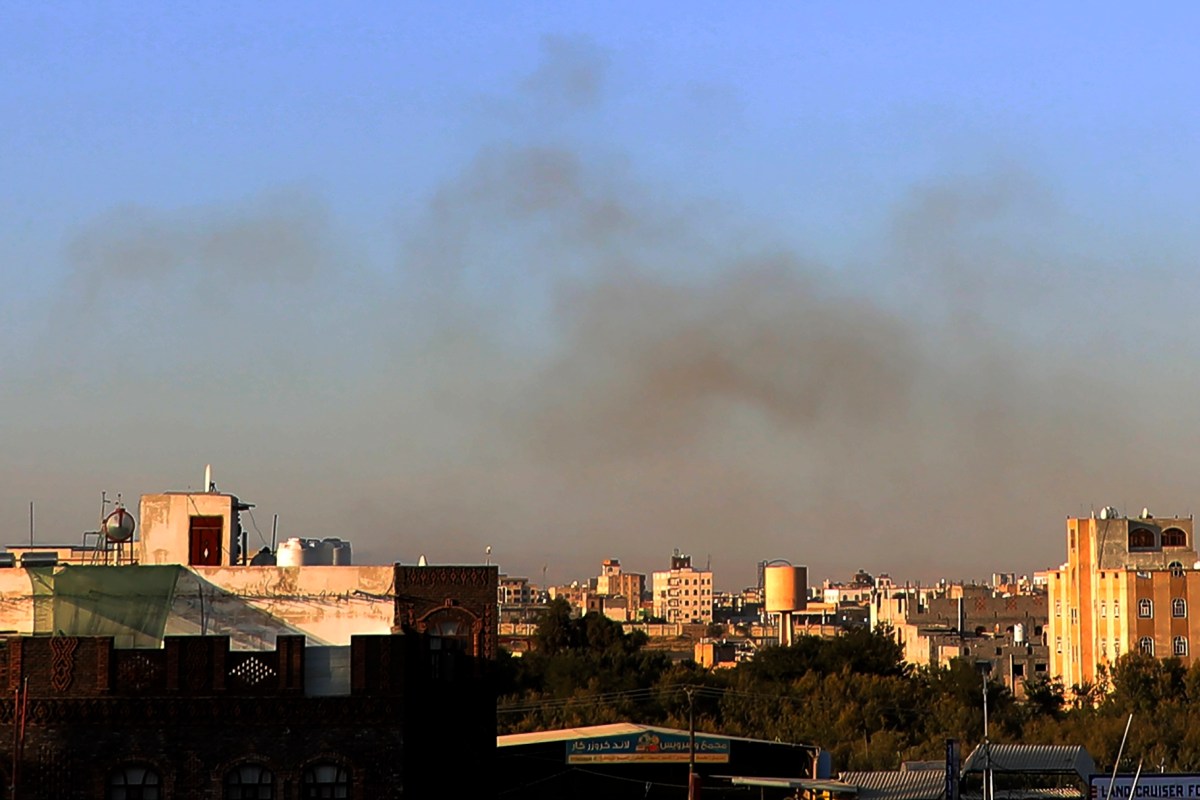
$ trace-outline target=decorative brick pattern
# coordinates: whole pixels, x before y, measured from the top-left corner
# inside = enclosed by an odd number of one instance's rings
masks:
[[[0,694],[0,764],[6,778],[13,754],[14,688],[29,685],[29,700],[19,795],[23,800],[81,800],[105,796],[108,777],[118,766],[136,764],[151,767],[161,776],[162,797],[220,799],[225,775],[234,763],[259,763],[276,775],[275,796],[283,800],[298,800],[305,766],[323,759],[343,764],[351,774],[351,797],[383,800],[440,796],[487,798],[495,793],[489,782],[495,745],[495,699],[486,665],[471,657],[448,678],[431,672],[427,643],[414,624],[440,608],[469,619],[475,653],[494,654],[496,569],[481,567],[437,568],[426,574],[397,566],[395,636],[352,636],[350,696],[306,697],[304,636],[280,636],[273,651],[231,651],[228,637],[167,637],[161,650],[117,650],[109,637],[12,637],[0,652],[0,670],[7,670],[8,692]]]
[[[74,669],[74,657],[75,651],[78,646],[78,639],[74,637],[54,637],[49,640],[52,654],[50,686],[57,692],[62,693],[69,689],[73,679]]]
[[[257,686],[263,682],[277,677],[276,671],[262,660],[254,655],[243,660],[229,671],[229,675],[252,687]]]
[[[117,672],[118,690],[129,689],[135,692],[142,692],[159,684],[162,673],[162,669],[159,662],[138,651],[133,651],[119,656]]]

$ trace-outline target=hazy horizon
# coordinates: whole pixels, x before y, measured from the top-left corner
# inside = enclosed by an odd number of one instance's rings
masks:
[[[138,494],[197,487],[209,462],[219,487],[252,503],[263,535],[278,512],[281,536],[350,538],[358,561],[483,562],[485,547],[505,572],[562,583],[596,574],[604,557],[645,573],[664,568],[674,547],[712,564],[719,589],[749,586],[758,560],[781,558],[808,565],[813,583],[863,570],[916,581],[1034,572],[1065,560],[1064,518],[1104,506],[1186,516],[1196,497],[1197,294],[1200,54],[1191,41],[1198,9],[1100,10],[1086,18],[1042,6],[879,8],[699,5],[401,9],[362,3],[321,9],[269,3],[142,11],[47,5],[10,9],[0,37],[3,167],[0,318],[0,521],[7,543],[27,538],[29,501],[37,502],[38,539],[73,541],[96,524],[102,489],[136,507]]]

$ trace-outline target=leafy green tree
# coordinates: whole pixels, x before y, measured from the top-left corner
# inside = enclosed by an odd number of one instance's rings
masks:
[[[1164,703],[1172,703],[1185,696],[1185,684],[1186,670],[1178,658],[1158,659],[1140,652],[1131,652],[1121,657],[1113,668],[1111,677],[1113,689],[1110,699],[1120,709],[1131,711],[1148,711],[1160,709]]]
[[[1065,690],[1061,679],[1051,679],[1044,673],[1025,681],[1024,687],[1026,708],[1031,716],[1045,716],[1056,720],[1061,719],[1066,705]]]

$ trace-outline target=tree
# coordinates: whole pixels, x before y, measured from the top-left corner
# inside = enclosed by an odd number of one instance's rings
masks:
[[[1061,719],[1066,702],[1065,689],[1061,680],[1057,679],[1051,679],[1044,673],[1025,681],[1025,706],[1031,715],[1041,715],[1050,717],[1054,719]]]
[[[573,637],[575,628],[570,604],[564,598],[554,598],[539,620],[534,639],[538,652],[548,655],[553,655],[574,645]]]

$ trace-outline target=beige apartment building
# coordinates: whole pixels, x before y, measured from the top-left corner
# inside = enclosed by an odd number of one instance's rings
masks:
[[[657,571],[652,573],[653,611],[655,616],[673,623],[711,623],[713,619],[713,572],[706,570],[698,570],[692,567],[691,557],[677,551],[671,556],[671,570]]]
[[[645,589],[646,575],[639,573],[624,572],[618,559],[612,558],[602,561],[601,575],[597,579],[596,591],[599,596],[607,598],[621,598],[620,604],[627,610],[621,621],[638,619],[640,613],[642,598]]]
[[[1190,665],[1193,646],[1200,641],[1200,610],[1189,607],[1192,596],[1200,599],[1200,583],[1192,517],[1155,518],[1146,511],[1136,519],[1122,516],[1108,507],[1095,516],[1067,519],[1067,562],[1048,574],[1049,621],[1047,631],[1051,675],[1061,678],[1068,687],[1098,680],[1100,665],[1109,665],[1123,654],[1135,649],[1160,658],[1175,656]]]

